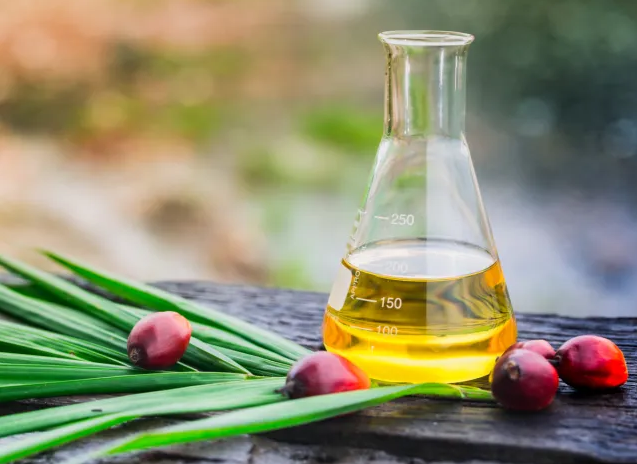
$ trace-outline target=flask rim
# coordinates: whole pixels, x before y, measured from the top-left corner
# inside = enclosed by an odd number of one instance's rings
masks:
[[[462,46],[471,44],[475,38],[472,34],[450,31],[424,30],[395,30],[382,32],[378,36],[381,41],[390,45],[417,46]]]

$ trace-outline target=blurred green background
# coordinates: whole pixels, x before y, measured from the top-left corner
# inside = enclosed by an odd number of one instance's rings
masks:
[[[49,247],[138,279],[205,279],[328,291],[367,181],[382,128],[384,54],[376,36],[379,31],[398,29],[456,30],[477,35],[469,58],[468,139],[516,310],[575,315],[637,315],[637,225],[635,207],[637,200],[637,57],[637,3],[633,1],[477,0],[286,0],[39,0],[14,0],[0,5],[0,251],[44,266],[32,248]]]

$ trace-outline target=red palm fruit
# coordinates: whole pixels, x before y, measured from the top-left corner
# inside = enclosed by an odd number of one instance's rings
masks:
[[[556,353],[555,351],[548,341],[539,339],[537,340],[533,340],[518,342],[510,346],[504,353],[504,354],[515,349],[525,349],[539,354],[548,360],[553,359]]]
[[[493,396],[504,408],[519,411],[536,411],[546,408],[551,404],[557,392],[559,381],[556,370],[549,361],[539,354],[525,349],[515,349],[502,356],[495,365],[491,388]]]
[[[278,391],[293,399],[355,390],[369,389],[371,385],[370,379],[362,370],[348,360],[336,354],[324,351],[319,351],[304,357],[293,366],[288,374],[286,384]]]
[[[164,369],[175,365],[181,358],[187,349],[191,336],[192,329],[188,320],[176,312],[157,312],[149,315],[139,320],[129,335],[127,347],[129,358],[133,364],[146,369]]]
[[[566,342],[558,349],[555,359],[557,370],[563,381],[575,388],[595,390],[617,388],[627,382],[628,376],[627,365],[622,351],[611,341],[605,338],[593,335],[582,335],[571,339]]]

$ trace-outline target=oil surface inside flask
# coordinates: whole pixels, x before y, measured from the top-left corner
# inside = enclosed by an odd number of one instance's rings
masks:
[[[444,382],[461,382],[488,376],[497,357],[516,340],[517,332],[506,285],[499,260],[483,249],[471,244],[445,240],[418,239],[377,241],[353,251],[343,260],[329,300],[324,322],[324,342],[327,349],[344,356],[366,371],[371,378],[390,383]]]

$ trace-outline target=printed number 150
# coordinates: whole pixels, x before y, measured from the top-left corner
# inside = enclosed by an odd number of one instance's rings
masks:
[[[396,309],[400,309],[402,306],[402,299],[398,297],[382,297],[381,300],[381,305],[383,308]]]

